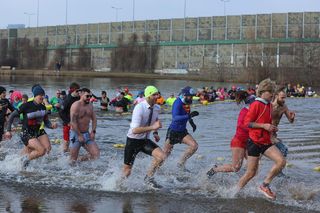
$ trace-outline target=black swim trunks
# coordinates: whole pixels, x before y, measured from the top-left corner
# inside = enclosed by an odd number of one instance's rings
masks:
[[[259,154],[264,154],[264,152],[272,146],[274,145],[272,144],[265,145],[261,145],[255,144],[249,137],[247,144],[248,157],[249,156],[258,157],[261,155]]]
[[[174,145],[178,143],[182,143],[183,138],[189,134],[187,130],[185,129],[184,131],[180,132],[181,131],[177,131],[171,130],[170,127],[167,131],[166,137],[166,141],[170,142],[169,143],[169,144]]]
[[[29,129],[25,129],[21,132],[21,136],[20,137],[24,145],[27,146],[30,139],[37,138],[41,136],[46,134],[45,130],[43,129],[37,130]]]
[[[133,165],[136,155],[141,151],[145,153],[146,154],[151,156],[154,149],[158,148],[159,146],[149,139],[135,139],[127,137],[127,140],[124,152],[124,164],[129,165]]]

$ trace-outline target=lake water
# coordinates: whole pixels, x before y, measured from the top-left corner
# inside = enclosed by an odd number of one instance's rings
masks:
[[[23,146],[17,134],[9,141],[2,142],[0,149],[0,212],[127,212],[307,212],[316,212],[320,210],[320,173],[311,170],[320,164],[320,127],[319,112],[320,98],[288,98],[287,103],[290,109],[295,111],[297,116],[294,124],[290,124],[284,117],[279,126],[279,136],[289,148],[288,162],[292,165],[284,169],[284,173],[290,178],[275,178],[271,186],[273,190],[277,192],[277,201],[270,201],[264,198],[257,190],[272,163],[263,157],[258,174],[239,194],[235,195],[234,188],[245,169],[236,174],[226,174],[220,173],[210,180],[206,179],[206,172],[212,165],[231,162],[230,141],[235,131],[236,122],[240,107],[231,102],[217,103],[206,105],[196,105],[192,108],[199,111],[200,115],[194,119],[198,127],[195,133],[188,127],[190,132],[200,145],[197,152],[187,163],[187,168],[193,170],[191,174],[180,173],[176,168],[176,164],[186,146],[179,144],[175,146],[172,154],[157,173],[155,179],[164,186],[163,190],[156,192],[148,189],[143,180],[152,158],[143,154],[138,155],[134,166],[133,173],[122,188],[117,187],[116,182],[120,176],[123,163],[123,149],[114,148],[112,144],[125,143],[127,131],[130,123],[131,115],[119,115],[112,113],[102,113],[97,110],[98,124],[96,140],[101,150],[101,156],[99,160],[92,162],[84,162],[74,167],[69,166],[67,155],[62,153],[62,147],[58,144],[53,144],[51,154],[31,162],[26,171],[21,171],[20,156],[20,151]],[[133,94],[151,84],[157,86],[166,98],[171,92],[178,93],[180,88],[189,85],[195,88],[206,86],[223,86],[230,87],[231,84],[169,80],[107,79],[63,78],[5,77],[1,76],[0,84],[8,89],[18,89],[31,95],[31,86],[36,83],[40,83],[45,89],[49,96],[54,95],[56,89],[66,89],[71,81],[76,81],[83,87],[87,87],[93,90],[95,94],[99,95],[101,90],[106,90],[109,97],[114,97],[118,88],[128,87]],[[160,116],[163,126],[159,133],[162,139],[158,144],[163,147],[166,130],[171,120],[170,110],[165,110]],[[62,139],[62,129],[46,130],[51,140]]]

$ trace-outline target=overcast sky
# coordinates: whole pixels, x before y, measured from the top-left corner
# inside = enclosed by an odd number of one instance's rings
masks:
[[[225,6],[227,15],[251,14],[272,13],[299,12],[320,12],[320,0],[223,0],[131,0],[0,0],[1,5],[0,28],[6,28],[8,24],[24,24],[28,26],[30,17],[30,27],[37,27],[37,6],[39,1],[39,26],[65,25],[66,21],[66,14],[68,24],[83,24],[88,23],[111,22],[116,21],[116,11],[118,11],[118,21],[129,21],[133,20],[133,2],[135,2],[134,16],[135,20],[157,19],[180,18],[184,18],[184,5],[186,1],[186,17],[213,16],[217,16],[224,15],[224,4]],[[68,12],[66,13],[66,2],[68,2]],[[122,8],[117,10],[112,8]]]

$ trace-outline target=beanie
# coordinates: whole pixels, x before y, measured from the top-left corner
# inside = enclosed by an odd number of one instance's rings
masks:
[[[43,89],[40,85],[36,86],[35,86],[32,91],[32,92],[34,96],[35,97],[39,95],[45,95],[45,91]]]
[[[153,86],[147,86],[144,91],[144,96],[147,98],[152,95],[159,92],[157,88]]]

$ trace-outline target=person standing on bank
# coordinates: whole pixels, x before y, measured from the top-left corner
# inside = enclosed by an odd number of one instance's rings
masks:
[[[161,188],[161,186],[155,181],[153,177],[155,172],[157,168],[161,165],[165,158],[165,154],[157,144],[153,142],[150,138],[150,132],[153,131],[153,137],[157,143],[160,139],[157,130],[162,127],[160,120],[158,118],[159,113],[161,109],[160,106],[155,104],[157,99],[159,96],[159,92],[157,88],[153,86],[147,86],[144,93],[146,100],[136,105],[133,111],[132,115],[132,119],[129,130],[127,136],[127,140],[124,152],[124,160],[123,173],[124,177],[128,177],[131,173],[131,172],[136,155],[141,151],[148,155],[153,156],[153,161],[151,167],[148,171],[144,179],[149,186],[153,188]]]
[[[259,83],[257,94],[258,98],[251,104],[248,112],[245,118],[244,124],[249,127],[249,137],[247,145],[248,156],[246,173],[241,177],[238,183],[238,188],[240,189],[244,187],[256,174],[258,169],[259,161],[262,154],[274,162],[274,164],[264,180],[262,184],[259,188],[262,193],[267,197],[271,199],[276,199],[276,194],[272,192],[269,186],[272,180],[282,169],[286,165],[286,161],[282,154],[276,146],[272,144],[271,139],[271,133],[278,131],[277,127],[272,124],[272,107],[271,103],[273,96],[275,88],[275,83],[269,79],[265,79]]]
[[[186,127],[188,120],[193,129],[193,133],[196,129],[196,126],[193,121],[192,118],[200,114],[196,111],[190,112],[190,106],[192,103],[192,98],[195,94],[193,89],[188,86],[181,90],[180,96],[174,102],[172,106],[172,121],[167,131],[166,140],[164,147],[164,151],[167,157],[169,156],[172,150],[174,145],[179,143],[179,144],[183,143],[188,146],[186,150],[181,157],[180,161],[178,163],[178,168],[186,172],[191,172],[185,168],[185,164],[188,159],[197,151],[198,145],[194,138],[188,133],[188,132]]]
[[[43,100],[45,95],[45,92],[40,85],[36,85],[32,90],[34,96],[34,100],[28,102],[21,105],[19,109],[15,111],[10,115],[7,130],[6,136],[10,139],[12,137],[11,130],[13,119],[21,114],[23,115],[22,124],[22,130],[21,139],[26,147],[24,150],[27,155],[22,158],[22,165],[24,168],[28,166],[29,162],[42,156],[51,151],[51,146],[50,141],[46,132],[41,126],[43,122],[47,128],[53,129],[57,128],[57,124],[55,123],[52,124],[48,118],[46,108],[43,104]]]
[[[70,111],[71,124],[70,137],[70,152],[71,164],[77,161],[80,148],[82,145],[89,154],[81,157],[80,161],[93,160],[99,158],[100,152],[98,147],[95,141],[95,138],[97,123],[96,115],[90,102],[92,95],[90,90],[86,88],[81,88],[81,94],[80,99],[72,104]],[[91,132],[89,132],[90,121],[92,121],[92,128]]]

